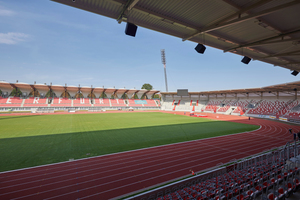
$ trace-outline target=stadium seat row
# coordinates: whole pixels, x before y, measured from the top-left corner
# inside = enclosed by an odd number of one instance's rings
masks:
[[[107,107],[160,107],[160,100],[147,99],[143,100],[139,99],[97,99],[81,98],[72,100],[67,98],[45,98],[31,97],[27,99],[23,99],[19,97],[12,97],[4,98],[0,97],[0,107],[56,107],[84,107],[95,106],[100,107],[98,106]]]

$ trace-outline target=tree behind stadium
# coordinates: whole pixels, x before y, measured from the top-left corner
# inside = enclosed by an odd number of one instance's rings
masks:
[[[143,84],[143,85],[141,89],[152,90],[153,88],[153,86],[151,84],[147,83]]]

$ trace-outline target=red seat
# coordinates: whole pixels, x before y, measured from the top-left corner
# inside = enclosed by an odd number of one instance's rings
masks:
[[[271,193],[269,194],[268,195],[268,199],[270,200],[274,200],[274,195],[275,194]]]
[[[236,197],[237,199],[238,200],[243,200],[244,199],[244,195],[240,194],[242,195],[240,195]]]

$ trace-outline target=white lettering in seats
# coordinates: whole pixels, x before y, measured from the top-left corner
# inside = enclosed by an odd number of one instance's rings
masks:
[[[39,101],[39,97],[35,97],[33,101],[34,105],[36,102],[36,104],[40,103],[37,101]]]
[[[11,103],[11,97],[8,97],[6,104],[7,103]]]

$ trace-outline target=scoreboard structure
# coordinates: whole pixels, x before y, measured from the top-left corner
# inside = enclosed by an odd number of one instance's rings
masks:
[[[188,89],[177,89],[177,96],[189,96],[188,91]]]

